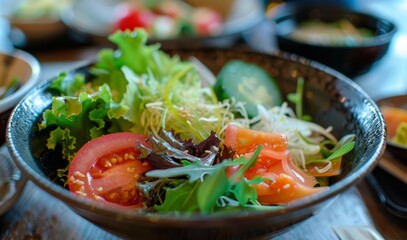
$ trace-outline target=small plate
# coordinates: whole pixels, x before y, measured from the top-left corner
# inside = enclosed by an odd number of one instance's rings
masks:
[[[6,145],[3,145],[0,149],[0,215],[4,214],[13,204],[16,201],[23,189],[27,180],[22,174],[19,169],[15,166],[7,149]]]
[[[391,96],[377,100],[376,101],[379,107],[387,106],[392,107],[394,107],[402,109],[407,110],[407,95],[394,95],[396,96]],[[403,159],[407,158],[407,147],[387,141],[387,145],[386,150],[399,159]],[[407,164],[407,161],[403,163]]]

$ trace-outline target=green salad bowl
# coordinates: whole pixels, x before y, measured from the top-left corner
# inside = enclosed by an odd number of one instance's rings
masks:
[[[74,195],[69,190],[48,178],[49,161],[39,161],[40,157],[44,159],[52,156],[40,156],[39,152],[44,152],[45,142],[40,142],[41,136],[35,131],[44,111],[50,107],[53,94],[49,89],[51,81],[45,82],[31,91],[16,107],[11,115],[7,130],[7,145],[16,164],[29,179],[39,187],[64,203],[85,219],[105,230],[123,238],[152,239],[244,239],[275,236],[293,227],[316,214],[323,208],[330,204],[335,204],[334,200],[340,194],[359,182],[375,167],[384,151],[386,143],[386,133],[384,120],[375,102],[355,83],[345,76],[330,68],[298,56],[277,52],[267,54],[254,52],[219,49],[201,49],[197,50],[169,50],[168,54],[176,54],[185,59],[194,56],[204,63],[215,75],[227,61],[234,59],[238,59],[253,63],[265,69],[278,83],[284,96],[296,91],[297,78],[301,76],[305,79],[304,92],[304,112],[312,117],[315,122],[325,127],[332,126],[334,135],[339,136],[353,133],[357,137],[354,149],[344,157],[342,171],[339,176],[332,178],[329,189],[306,198],[293,202],[287,206],[276,210],[254,211],[244,211],[205,215],[201,214],[179,215],[150,214],[119,209],[99,204],[95,201]],[[83,73],[91,79],[90,64],[70,72],[67,74]]]

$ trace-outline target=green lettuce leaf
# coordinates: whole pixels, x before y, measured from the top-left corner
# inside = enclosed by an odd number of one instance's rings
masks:
[[[241,157],[233,161],[229,160],[224,160],[223,162],[213,165],[204,165],[201,161],[191,162],[185,161],[184,166],[162,170],[153,170],[146,173],[147,177],[152,179],[156,178],[160,179],[164,179],[168,182],[172,179],[177,182],[181,179],[186,179],[184,183],[175,187],[166,187],[155,191],[153,187],[148,190],[152,191],[161,196],[165,195],[164,199],[160,199],[161,203],[156,203],[155,209],[161,212],[182,213],[189,213],[198,212],[206,214],[211,213],[220,208],[224,208],[226,204],[230,208],[245,208],[248,206],[260,205],[257,200],[257,194],[255,188],[251,185],[260,183],[265,179],[259,178],[248,180],[243,176],[244,172],[256,163],[261,149],[260,146],[249,159]],[[226,172],[227,166],[240,165],[239,170],[230,178],[227,177]],[[145,193],[148,197],[152,194]],[[159,193],[159,190],[166,193]],[[142,184],[147,186],[147,183]]]
[[[50,136],[47,142],[47,147],[54,150],[58,144],[62,147],[62,153],[64,158],[70,161],[82,145],[93,138],[100,136],[109,132],[109,126],[113,120],[112,118],[118,118],[124,115],[127,110],[127,106],[120,106],[112,102],[110,88],[106,85],[99,87],[99,92],[95,94],[89,94],[83,91],[78,97],[66,96],[53,97],[51,109],[46,110],[43,114],[43,120],[38,126],[40,130],[51,127],[55,129],[50,132]]]

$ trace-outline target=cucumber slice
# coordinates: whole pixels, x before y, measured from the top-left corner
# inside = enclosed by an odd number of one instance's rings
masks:
[[[234,99],[237,101],[244,102],[249,118],[258,115],[257,104],[261,104],[267,108],[267,109],[282,103],[282,95],[279,87],[276,81],[264,70],[257,65],[238,60],[232,60],[223,66],[217,77],[217,80],[213,88],[219,100],[230,99]]]

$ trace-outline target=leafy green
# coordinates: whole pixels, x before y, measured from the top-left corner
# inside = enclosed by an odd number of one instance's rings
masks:
[[[213,173],[207,176],[204,181],[202,181],[198,188],[197,195],[197,200],[199,208],[203,213],[208,213],[212,212],[214,207],[221,196],[227,191],[229,186],[229,182],[224,169],[220,167],[219,169],[215,169]]]
[[[353,149],[355,142],[354,144],[355,135],[353,134],[349,134],[344,136],[336,143],[332,142],[333,141],[327,140],[325,141],[320,144],[321,150],[322,153],[324,157],[330,160],[341,156],[344,155]],[[332,148],[328,147],[330,146],[334,146]]]
[[[218,154],[220,147],[219,145],[221,141],[212,130],[210,137],[206,139],[198,144],[193,143],[192,139],[186,140],[182,140],[179,135],[174,135],[173,131],[168,131],[161,129],[157,136],[151,135],[148,140],[152,143],[152,148],[147,148],[140,144],[138,147],[141,151],[140,159],[147,160],[156,168],[163,168],[178,167],[182,165],[182,160],[188,160],[192,162],[199,161],[206,165],[210,165],[214,163]]]
[[[52,81],[51,86],[50,88],[57,91],[62,95],[67,96],[78,96],[85,86],[85,79],[84,75],[77,74],[75,75],[69,75],[62,71],[54,81]]]
[[[86,142],[94,138],[110,132],[129,131],[137,133],[157,135],[159,129],[170,129],[184,138],[194,141],[201,141],[211,135],[212,130],[219,136],[223,134],[224,126],[235,119],[232,106],[219,103],[214,93],[209,88],[202,88],[200,76],[192,63],[182,60],[177,56],[170,56],[159,49],[159,44],[147,45],[147,33],[143,30],[139,29],[134,31],[117,32],[109,36],[110,40],[118,46],[118,50],[108,49],[102,49],[95,64],[90,67],[89,73],[83,74],[61,73],[51,85],[49,90],[55,94],[52,100],[52,107],[44,112],[42,121],[39,125],[39,130],[50,130],[48,149],[53,149],[57,146],[61,147],[65,159],[70,161],[77,150]]]
[[[346,154],[353,150],[353,149],[355,145],[355,140],[354,142],[355,135],[353,134],[349,134],[344,136],[335,144],[331,141],[326,141],[322,143],[321,144],[321,149],[322,155],[326,158],[322,159],[311,159],[307,160],[306,164],[319,163],[324,163],[342,157]],[[335,146],[331,149],[328,149],[327,145],[331,145]]]
[[[91,95],[83,91],[78,97],[63,96],[53,97],[51,108],[43,112],[43,120],[38,126],[40,130],[50,127],[55,127],[50,133],[50,136],[47,141],[47,147],[50,149],[55,149],[57,145],[62,146],[62,152],[64,159],[71,160],[73,156],[82,145],[93,138],[100,136],[109,132],[107,121],[111,118],[117,118],[123,115],[127,110],[126,106],[120,106],[111,101],[111,93],[108,85],[102,85],[97,93]]]
[[[201,161],[189,162],[180,167],[173,168],[162,170],[153,170],[146,173],[146,176],[151,178],[172,179],[177,182],[180,178],[186,178],[187,180],[181,184],[174,187],[162,188],[165,192],[165,198],[162,204],[157,204],[154,208],[160,212],[185,213],[192,213],[198,211],[205,214],[213,212],[220,208],[225,206],[234,208],[238,207],[242,208],[249,205],[260,205],[257,200],[257,194],[255,189],[251,184],[257,184],[265,180],[259,177],[248,181],[243,175],[244,171],[254,165],[257,161],[261,149],[261,145],[248,160],[243,157],[241,157],[233,161],[229,160],[224,160],[223,162],[213,165],[204,165]],[[232,177],[228,178],[226,174],[227,166],[241,165],[239,169]]]
[[[288,100],[295,104],[295,111],[298,118],[303,120],[310,121],[311,119],[312,118],[308,115],[303,115],[303,96],[304,84],[304,80],[301,76],[297,81],[297,88],[295,93],[289,93],[287,96]]]
[[[198,188],[201,182],[197,181],[192,183],[190,182],[185,182],[181,185],[180,185],[175,188],[171,188],[167,189],[164,203],[161,205],[155,205],[155,209],[160,212],[169,212],[174,210],[179,212],[186,213],[196,212],[199,208],[197,201],[197,194]]]

